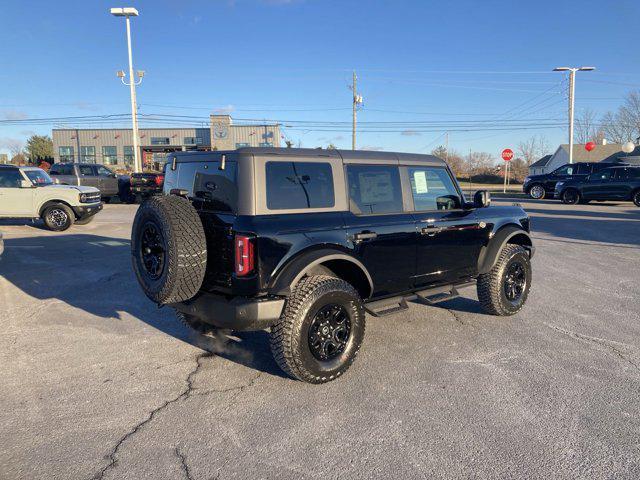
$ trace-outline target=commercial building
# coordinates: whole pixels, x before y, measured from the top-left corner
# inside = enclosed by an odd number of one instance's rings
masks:
[[[140,146],[140,153],[144,168],[158,170],[162,168],[167,154],[176,151],[186,151],[231,150],[247,146],[262,146],[279,147],[281,135],[279,124],[250,125],[234,124],[229,115],[210,115],[211,128],[139,128]],[[132,170],[134,156],[132,134],[132,129],[53,129],[54,162],[84,162],[108,165],[120,170]]]

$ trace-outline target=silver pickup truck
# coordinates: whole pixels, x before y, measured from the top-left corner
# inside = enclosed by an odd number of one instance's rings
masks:
[[[86,163],[56,163],[51,166],[49,174],[56,184],[60,184],[95,187],[100,190],[102,202],[109,203],[110,199],[119,195],[119,188],[117,175],[113,171],[102,165]]]

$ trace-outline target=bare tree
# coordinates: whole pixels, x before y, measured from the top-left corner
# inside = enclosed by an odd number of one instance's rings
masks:
[[[520,142],[517,148],[518,155],[526,162],[527,167],[544,155],[550,153],[550,147],[545,137],[541,135],[536,137],[535,135],[524,141]]]
[[[630,92],[626,95],[623,103],[615,113],[610,111],[605,113],[601,119],[602,129],[605,138],[619,144],[634,140],[640,136],[640,92]]]
[[[468,159],[467,171],[470,175],[474,175],[487,174],[494,173],[496,165],[495,164],[495,159],[490,153],[484,152],[470,152]]]
[[[596,124],[596,113],[591,109],[587,107],[575,121],[576,142],[582,144],[596,140],[599,129]]]

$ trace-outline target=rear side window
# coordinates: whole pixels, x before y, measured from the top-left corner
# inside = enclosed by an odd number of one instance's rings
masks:
[[[72,165],[62,164],[55,164],[51,167],[50,174],[53,175],[73,175],[73,167]]]
[[[215,211],[236,213],[237,209],[238,190],[237,185],[237,162],[226,160],[224,170],[220,170],[220,161],[194,162],[187,162],[179,164],[176,188],[187,191],[190,198],[201,200],[204,208]]]
[[[318,208],[329,208],[334,206],[335,202],[332,170],[330,163],[318,162],[266,162],[266,186],[267,206],[268,210],[280,210]]]
[[[347,170],[350,204],[350,210],[357,214],[373,214],[396,213],[403,211],[402,193],[399,170],[397,166],[358,165],[348,165]]]

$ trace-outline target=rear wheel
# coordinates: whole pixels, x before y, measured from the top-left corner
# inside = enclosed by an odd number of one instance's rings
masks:
[[[545,191],[543,186],[539,184],[535,184],[530,188],[529,193],[530,197],[534,199],[543,199],[545,196]]]
[[[580,195],[578,191],[576,189],[572,188],[568,188],[562,193],[561,198],[562,202],[565,204],[575,204],[579,202],[580,200]]]
[[[525,248],[519,245],[507,244],[502,250],[495,265],[489,273],[479,275],[477,286],[478,297],[482,306],[487,313],[502,316],[510,316],[521,310],[527,299],[531,283],[531,268],[529,255]]]
[[[271,349],[277,363],[286,373],[295,378],[310,383],[323,383],[333,380],[347,371],[355,359],[364,338],[365,330],[365,314],[361,299],[355,289],[348,283],[341,279],[323,275],[305,277],[296,286],[288,299],[284,310],[279,320],[271,329],[270,338]]]
[[[637,206],[640,207],[640,190],[637,190],[632,196],[633,203]]]
[[[70,228],[74,224],[75,217],[71,209],[67,206],[63,204],[58,204],[47,207],[42,214],[42,218],[44,221],[47,228],[53,231],[64,231]]]

